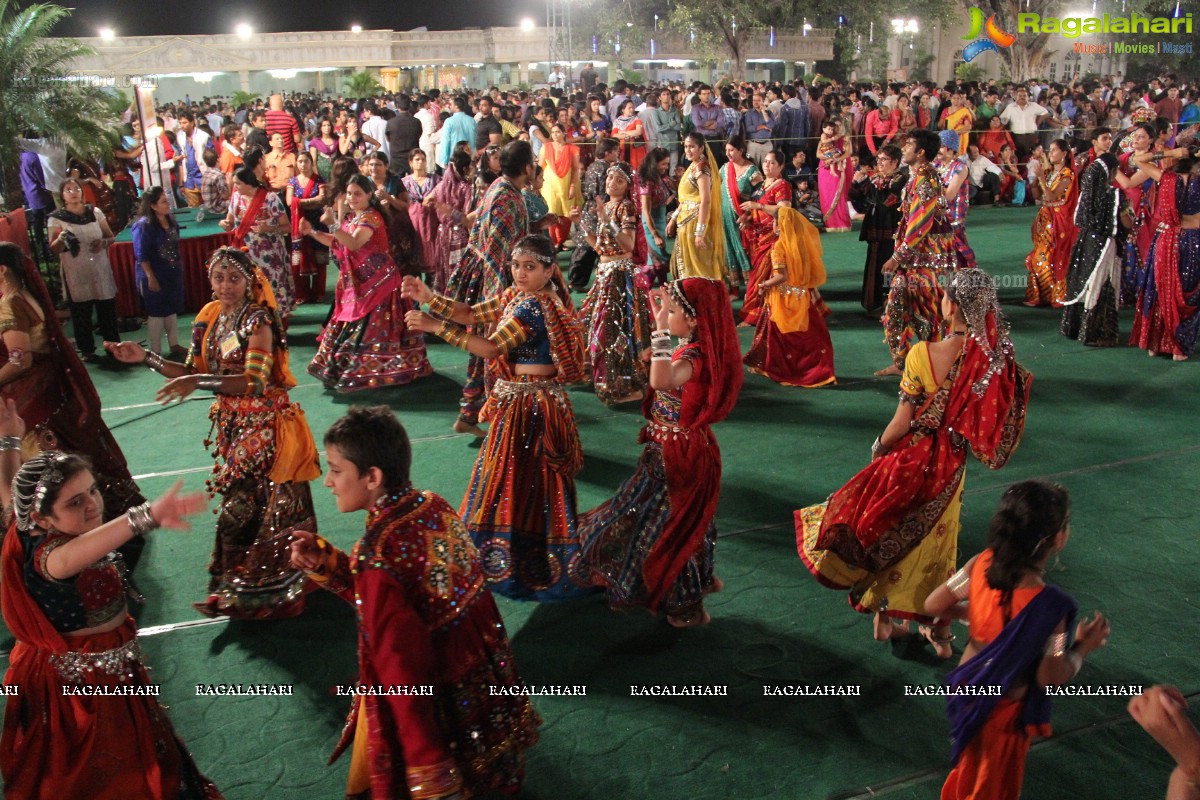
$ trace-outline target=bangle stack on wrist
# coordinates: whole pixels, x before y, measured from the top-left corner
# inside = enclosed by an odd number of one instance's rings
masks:
[[[455,303],[451,299],[439,294],[434,294],[427,304],[431,313],[437,316],[448,320],[453,314],[455,310]]]
[[[21,451],[21,437],[17,436],[0,436],[0,452],[15,451]]]
[[[695,236],[704,236],[707,231],[707,223],[697,223],[695,230]]]
[[[127,520],[134,536],[141,536],[158,528],[159,524],[154,518],[151,509],[151,504],[147,502],[129,509],[127,513]]]
[[[160,354],[149,351],[146,351],[145,358],[142,363],[148,368],[153,371],[160,373],[162,372],[164,361]]]
[[[652,361],[671,361],[671,337],[669,331],[654,331],[651,340]]]
[[[216,392],[223,388],[223,376],[206,374],[197,377],[196,387],[198,389]]]

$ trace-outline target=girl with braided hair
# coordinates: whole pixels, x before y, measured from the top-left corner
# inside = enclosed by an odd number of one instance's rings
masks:
[[[984,271],[974,268],[956,271],[940,303],[948,329],[941,342],[917,342],[908,352],[900,388],[900,401],[892,420],[871,447],[872,461],[824,503],[794,512],[799,556],[818,581],[830,588],[850,590],[850,603],[857,611],[875,614],[875,638],[882,641],[907,633],[907,620],[917,620],[942,659],[952,656],[949,623],[926,613],[924,603],[929,594],[954,571],[963,485],[968,449],[990,469],[1000,469],[1016,450],[1022,435],[1032,376],[1016,362],[1006,323],[1001,316],[993,279]]]
[[[203,615],[250,619],[285,618],[303,611],[304,574],[290,564],[290,531],[296,527],[314,531],[316,523],[308,482],[321,475],[314,439],[303,411],[288,398],[287,390],[297,384],[288,364],[288,346],[270,284],[248,255],[233,247],[222,247],[214,252],[206,265],[215,298],[196,315],[186,364],[167,361],[131,342],[105,343],[109,351],[123,363],[143,364],[168,379],[156,394],[159,401],[182,400],[198,389],[212,391],[215,396],[209,415],[213,427],[205,446],[213,445],[214,472],[207,484],[210,493],[221,496],[207,600],[194,606]]]
[[[16,639],[3,685],[17,689],[6,700],[0,747],[0,769],[7,797],[76,800],[123,800],[136,797],[220,799],[219,790],[199,772],[156,697],[137,638],[137,625],[128,612],[129,587],[124,562],[117,550],[124,544],[159,527],[188,530],[186,518],[205,508],[204,494],[180,494],[181,481],[152,503],[144,503],[104,523],[104,501],[89,463],[79,456],[51,450],[35,455],[17,469],[10,455],[25,428],[11,400],[0,404],[0,451],[5,451],[0,481],[11,482],[12,523],[5,534],[0,563],[0,599],[5,623]]]
[[[634,475],[619,488],[614,498],[581,517],[579,531],[584,578],[605,588],[610,606],[615,609],[643,606],[653,612],[664,611],[670,624],[680,628],[704,625],[712,619],[703,606],[704,595],[724,587],[714,574],[715,518],[721,483],[720,451],[710,426],[725,419],[735,404],[743,381],[739,343],[723,282],[689,277],[652,293],[657,325],[653,336],[649,394],[642,407],[648,421],[639,438],[646,445]],[[672,351],[671,336],[679,337],[683,342]]]
[[[1060,486],[1033,480],[1012,485],[1004,494],[989,527],[987,548],[931,593],[925,603],[925,612],[936,617],[968,619],[970,639],[958,667],[947,676],[947,686],[953,691],[946,705],[951,725],[953,769],[942,788],[941,800],[1018,800],[1031,736],[1050,736],[1050,703],[1045,687],[1065,685],[1079,673],[1086,655],[1106,645],[1110,628],[1102,614],[1078,623],[1072,645],[1069,639],[1076,615],[1076,604],[1068,594],[1043,579],[1047,562],[1065,548],[1070,535],[1070,502],[1068,492]],[[982,689],[1001,686],[1000,697]]]

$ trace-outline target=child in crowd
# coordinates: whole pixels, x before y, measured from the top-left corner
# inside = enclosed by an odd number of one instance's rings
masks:
[[[461,520],[442,497],[414,488],[410,480],[411,448],[406,431],[387,406],[356,407],[332,425],[324,439],[328,469],[325,480],[342,512],[368,511],[365,533],[349,555],[309,532],[293,532],[292,561],[318,584],[356,605],[359,633],[359,691],[334,759],[353,741],[347,797],[370,792],[371,797],[471,797],[495,790],[516,793],[524,778],[524,751],[536,742],[539,717],[519,690],[521,684],[500,614],[486,583],[478,554]]]

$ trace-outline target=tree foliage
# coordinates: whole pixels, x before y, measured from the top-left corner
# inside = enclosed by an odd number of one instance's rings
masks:
[[[56,5],[37,3],[20,10],[14,0],[0,0],[0,166],[7,175],[15,169],[20,151],[19,140],[28,132],[36,132],[53,140],[78,155],[97,158],[109,155],[117,137],[111,95],[94,83],[73,79],[71,65],[75,59],[91,54],[91,49],[72,39],[49,38],[53,27],[70,14],[70,10]]]
[[[370,97],[378,95],[385,91],[383,84],[373,75],[365,70],[351,74],[344,83],[345,92],[352,97]]]

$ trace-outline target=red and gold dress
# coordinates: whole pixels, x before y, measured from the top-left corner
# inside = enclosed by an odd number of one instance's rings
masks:
[[[1002,467],[1021,442],[1032,376],[1015,362],[1010,345],[997,328],[994,314],[989,313],[984,337],[991,355],[971,337],[945,376],[935,375],[927,343],[918,343],[908,352],[900,395],[916,407],[911,430],[884,455],[872,461],[824,503],[794,512],[799,556],[818,581],[829,588],[849,590],[851,606],[864,613],[885,612],[894,618],[933,622],[924,611],[925,598],[954,572],[962,493],[968,450],[992,470]]]
[[[757,325],[764,302],[758,291],[759,284],[772,276],[771,252],[777,240],[774,217],[764,211],[756,210],[750,213],[748,221],[741,234],[748,246],[751,269],[741,313],[741,321],[753,325]],[[790,204],[792,199],[792,187],[788,181],[780,179],[762,184],[761,194],[753,199],[764,206],[773,206],[785,201]]]
[[[119,555],[111,554],[73,577],[58,581],[46,572],[46,560],[52,550],[72,538],[64,534],[19,531],[15,523],[8,528],[3,547],[0,595],[5,623],[16,639],[3,683],[15,691],[6,697],[3,732],[0,738],[0,766],[6,797],[38,800],[221,799],[220,791],[199,771],[157,699],[157,686],[151,681],[137,638],[137,627],[126,607],[125,567]],[[117,620],[124,622],[114,630],[80,635],[76,632]]]
[[[374,208],[346,217],[341,230],[353,236],[364,226],[372,231],[370,239],[355,251],[336,240],[330,246],[340,268],[332,316],[320,336],[318,350],[308,369],[309,374],[320,379],[327,388],[347,392],[401,385],[432,374],[422,333],[408,329],[404,321],[405,312],[416,308],[416,304],[401,297],[399,288],[403,276],[390,254],[388,235],[384,218]]]
[[[1078,195],[1074,171],[1065,163],[1045,184],[1044,192],[1061,192],[1060,198],[1052,203],[1044,201],[1033,223],[1032,230],[1033,249],[1026,257],[1026,268],[1029,274],[1025,298],[1026,305],[1049,305],[1060,307],[1066,299],[1066,280],[1072,252],[1078,233],[1074,220],[1075,208]]]
[[[348,555],[318,538],[318,545],[328,553],[320,571],[309,573],[314,581],[355,605],[358,625],[359,693],[331,762],[353,742],[347,797],[438,798],[459,791],[470,798],[493,791],[516,793],[524,777],[524,751],[537,742],[540,719],[522,690],[501,616],[486,583],[478,554],[462,522],[443,498],[408,486],[381,498],[368,513],[365,534]]]

